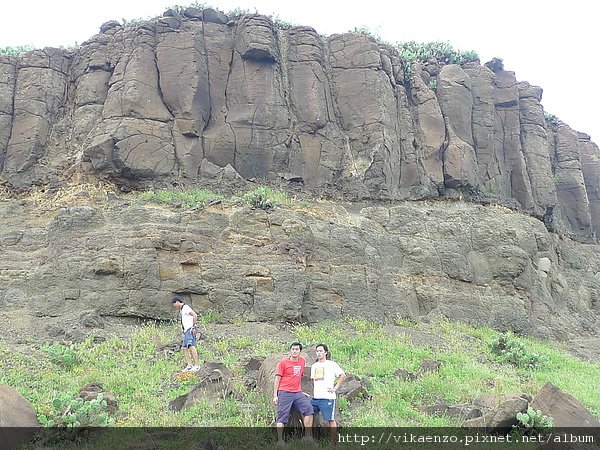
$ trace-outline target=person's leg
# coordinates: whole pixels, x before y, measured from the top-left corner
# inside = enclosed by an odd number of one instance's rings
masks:
[[[315,424],[316,418],[320,412],[319,404],[319,400],[313,398],[310,403],[313,408],[314,415],[313,416],[313,423],[312,425],[314,428]]]
[[[194,344],[193,340],[193,336],[190,330],[186,330],[184,334],[183,342],[183,346],[184,354],[187,365],[185,370],[191,369],[192,365],[192,359],[190,349]]]
[[[186,347],[184,349],[184,354],[186,362],[188,366],[191,366],[192,361],[190,353],[190,349]]]
[[[332,444],[335,444],[337,440],[337,422],[334,420],[330,420],[332,421],[328,421],[328,424],[330,432],[330,440]]]
[[[318,400],[313,400],[312,404],[316,414],[317,409],[320,410],[324,420],[327,421],[328,426],[330,434],[331,442],[334,445],[337,435],[337,424],[335,420],[335,399],[316,399]],[[317,407],[314,407],[316,403]]]
[[[195,366],[199,366],[199,359],[196,347],[195,346],[191,346],[189,349],[191,353],[194,363]]]
[[[285,423],[277,422],[276,425],[277,434],[278,438],[278,442],[284,442],[283,435]]]
[[[304,393],[297,393],[295,397],[294,404],[295,407],[300,413],[303,417],[303,422],[305,430],[305,438],[312,440],[312,430],[314,410],[310,402]]]
[[[284,443],[283,434],[285,425],[288,421],[289,417],[292,407],[294,401],[293,394],[283,391],[279,391],[277,410],[276,427],[278,438],[278,443],[280,444]]]
[[[313,415],[308,415],[303,417],[303,422],[305,429],[305,437],[312,438],[313,433],[312,432],[313,419]]]

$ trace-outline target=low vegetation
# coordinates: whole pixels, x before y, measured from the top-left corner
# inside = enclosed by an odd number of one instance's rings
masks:
[[[412,64],[416,62],[425,63],[432,59],[436,60],[440,65],[453,64],[457,64],[461,65],[470,62],[479,61],[479,55],[474,51],[463,51],[454,49],[452,45],[448,42],[435,41],[435,42],[422,43],[415,41],[407,41],[405,42],[398,42],[395,46],[398,50],[403,67],[405,83],[410,84],[412,72]],[[429,87],[434,90],[438,86],[434,85]]]
[[[413,41],[398,42],[392,46],[397,49],[403,67],[404,75],[404,82],[409,85],[412,72],[412,64],[416,62],[421,63],[426,63],[434,59],[439,65],[456,64],[462,65],[471,62],[479,62],[479,55],[474,50],[465,51],[457,50],[448,42],[437,41],[429,42],[419,42]],[[359,26],[348,31],[352,33],[370,37],[378,41],[384,42],[379,34],[364,26]],[[429,88],[435,90],[436,86],[435,84]]]
[[[516,433],[522,435],[534,435],[546,432],[553,427],[553,419],[543,414],[540,410],[534,410],[530,405],[526,413],[518,413],[516,417],[521,427],[517,427]]]
[[[99,394],[97,398],[88,401],[78,398],[73,399],[70,393],[67,393],[61,397],[55,398],[52,403],[52,411],[49,415],[41,414],[39,418],[41,424],[47,427],[54,427],[63,426],[68,428],[85,427],[106,427],[115,425],[115,420],[107,413],[107,403],[104,399],[102,394]]]
[[[333,358],[349,373],[360,377],[367,382],[371,399],[340,400],[342,423],[347,426],[435,427],[458,426],[462,421],[445,416],[437,417],[421,412],[420,407],[434,404],[438,398],[451,403],[469,402],[483,394],[496,394],[500,398],[506,394],[523,392],[535,395],[547,380],[580,400],[597,418],[600,414],[600,399],[591,380],[600,379],[600,364],[585,362],[567,354],[557,345],[440,320],[429,325],[400,319],[395,326],[384,327],[373,322],[351,319],[344,322],[323,322],[313,326],[297,325],[291,335],[307,345],[323,342],[329,343]],[[171,352],[164,350],[179,342],[180,328],[176,322],[139,327],[128,339],[113,338],[96,344],[93,336],[78,344],[31,349],[28,353],[15,352],[0,344],[0,358],[3,362],[0,383],[13,386],[33,405],[44,424],[76,427],[85,425],[126,427],[217,426],[268,427],[273,425],[274,413],[268,399],[255,389],[248,389],[243,382],[245,362],[253,355],[263,356],[286,351],[287,343],[234,333],[224,339],[212,337],[206,325],[224,321],[220,315],[212,314],[202,321],[203,337],[198,347],[201,360],[220,360],[234,372],[237,397],[201,403],[178,414],[168,410],[169,401],[189,392],[197,382],[194,377],[175,377],[183,362],[181,351]],[[72,398],[87,383],[99,383],[118,399],[117,415],[108,416],[102,398],[93,404]],[[417,372],[424,358],[442,361],[440,371],[422,374],[417,380],[402,380],[395,375],[397,368]],[[533,410],[521,415],[521,434],[549,426],[548,418]],[[503,349],[519,349],[517,359],[498,357]],[[419,332],[425,341],[416,347],[409,335]],[[257,430],[251,439],[265,439]]]
[[[22,46],[12,46],[0,47],[0,55],[20,56],[31,51],[35,49],[33,46],[29,45],[24,45]]]
[[[227,197],[209,190],[203,189],[195,189],[187,191],[180,191],[164,190],[143,192],[139,195],[139,199],[143,201],[169,206],[199,208],[206,206],[208,204],[218,202],[231,205],[246,206],[256,209],[272,209],[278,206],[291,206],[294,202],[286,193],[267,187],[262,186],[252,190]]]
[[[544,118],[546,123],[553,125],[559,125],[560,121],[560,119],[556,116],[553,114],[548,113],[544,112]]]
[[[175,206],[198,207],[202,207],[209,203],[216,201],[224,200],[225,197],[206,189],[196,189],[188,191],[182,191],[164,190],[143,192],[138,196],[143,201],[165,205]]]
[[[470,62],[477,61],[479,58],[475,51],[463,51],[454,49],[452,45],[448,42],[437,41],[425,43],[414,41],[408,41],[404,42],[398,42],[396,46],[403,61],[408,63],[417,62],[426,62],[430,59],[435,58],[439,64],[464,64]]]
[[[541,354],[531,351],[524,342],[516,338],[513,333],[508,332],[498,336],[491,342],[490,347],[492,353],[497,361],[503,363],[510,363],[520,368],[534,370],[542,369],[548,362],[548,358]]]

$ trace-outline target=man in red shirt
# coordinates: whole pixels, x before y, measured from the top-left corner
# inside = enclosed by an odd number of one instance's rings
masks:
[[[280,361],[277,366],[275,376],[273,402],[277,407],[277,416],[276,423],[278,438],[277,445],[284,445],[283,435],[284,427],[288,420],[292,408],[297,409],[303,417],[303,421],[305,429],[305,435],[302,440],[308,441],[312,441],[312,425],[314,412],[307,395],[302,392],[301,381],[306,363],[305,359],[299,355],[302,349],[302,344],[298,342],[293,342],[290,346],[290,356]]]

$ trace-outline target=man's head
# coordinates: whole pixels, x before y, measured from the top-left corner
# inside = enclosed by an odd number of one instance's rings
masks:
[[[297,360],[303,347],[301,343],[296,341],[290,344],[289,350],[290,352],[290,356],[293,360]]]
[[[172,298],[172,306],[175,308],[180,308],[182,307],[184,303],[182,298],[176,295],[175,294]]]
[[[316,354],[318,361],[323,361],[327,359],[330,359],[328,346],[325,344],[318,344],[316,347]]]

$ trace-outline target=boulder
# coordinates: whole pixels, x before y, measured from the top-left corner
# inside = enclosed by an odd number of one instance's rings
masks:
[[[468,404],[461,404],[451,405],[441,399],[437,399],[436,404],[429,406],[420,408],[421,411],[427,414],[438,416],[444,415],[449,417],[466,419],[467,420],[477,418],[482,416],[482,411],[478,408]]]
[[[6,385],[0,385],[0,437],[1,447],[9,449],[15,448],[19,448],[32,440],[35,436],[36,428],[42,426],[37,419],[36,412],[27,400],[15,389]]]
[[[595,427],[600,428],[600,421],[595,417],[591,413],[584,405],[572,396],[562,391],[557,387],[548,381],[542,387],[531,403],[532,409],[541,411],[543,414],[552,418],[554,427],[570,427],[574,428],[589,427]]]
[[[442,364],[442,362],[438,360],[422,360],[421,364],[419,369],[421,373],[430,372],[438,372]]]
[[[178,412],[189,408],[195,405],[203,398],[207,399],[211,402],[216,402],[221,399],[234,396],[235,392],[232,385],[233,373],[223,363],[215,361],[205,361],[197,375],[200,381],[192,391],[169,402],[169,409]]]
[[[403,381],[413,381],[418,379],[419,375],[416,373],[409,371],[405,369],[397,369],[394,373],[397,378]]]
[[[495,396],[487,396],[474,402],[476,405],[481,406],[480,412],[484,412],[483,416],[470,418],[462,423],[463,427],[485,428],[489,432],[502,432],[513,429],[511,428],[519,423],[516,417],[518,413],[526,413],[531,397],[526,394],[512,394],[507,396],[497,404]],[[493,407],[494,403],[498,406]]]
[[[95,400],[101,393],[103,397],[107,404],[107,412],[112,413],[116,412],[118,408],[118,403],[115,396],[112,393],[105,391],[101,384],[94,383],[90,383],[81,388],[80,390],[75,396],[74,398],[82,398],[85,402]]]

